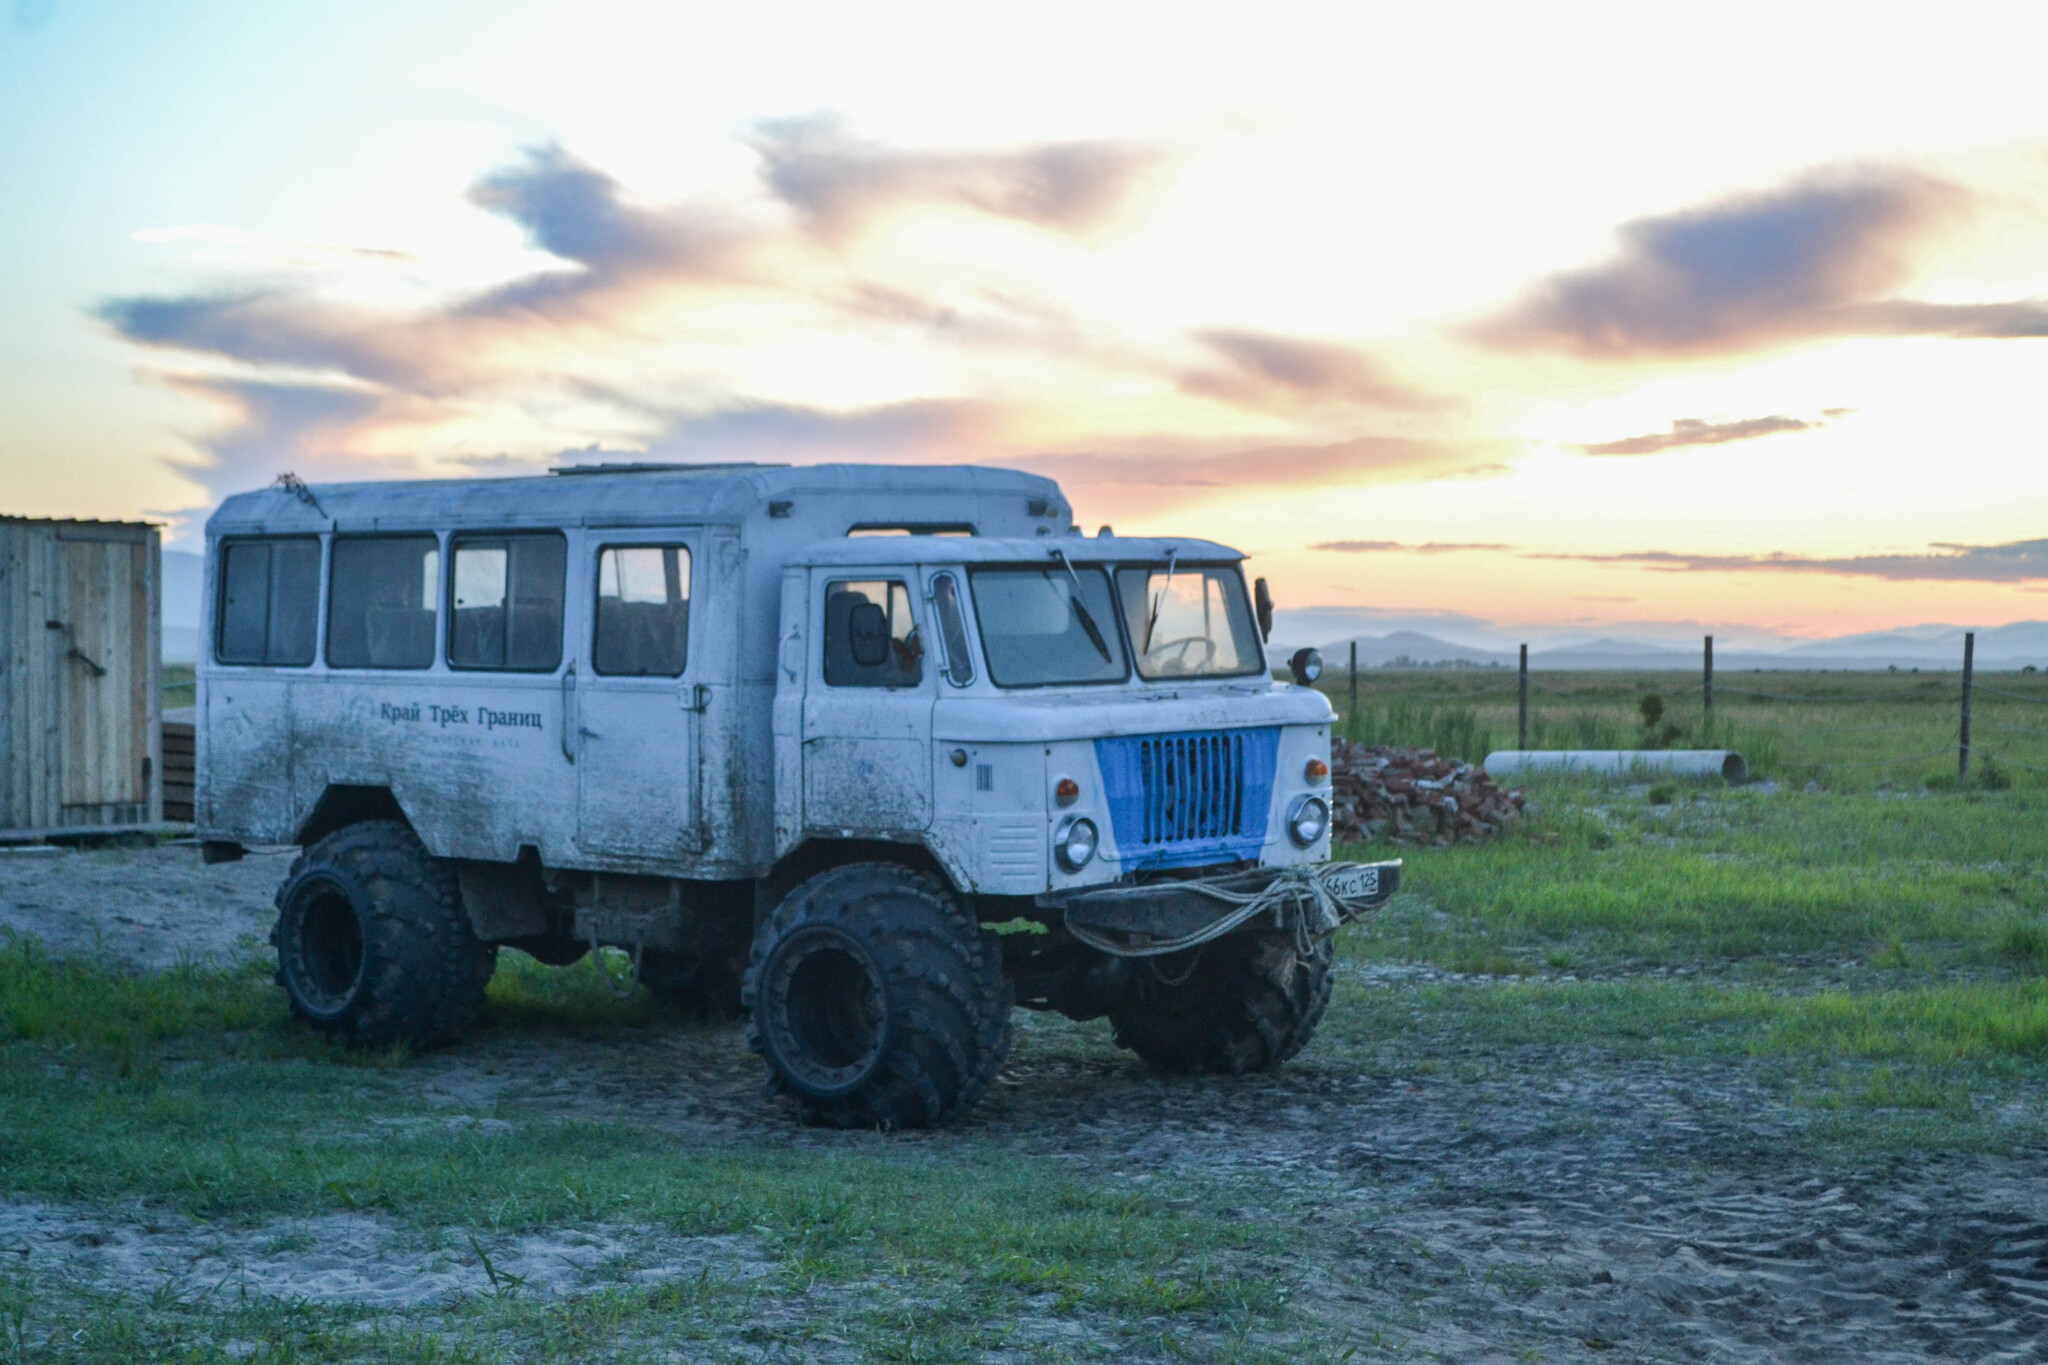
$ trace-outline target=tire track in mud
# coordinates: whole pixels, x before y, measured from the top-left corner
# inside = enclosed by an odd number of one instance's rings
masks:
[[[1231,1216],[1299,1223],[1311,1244],[1297,1306],[1324,1333],[1405,1353],[1475,1360],[1518,1359],[1531,1348],[1595,1357],[1694,1360],[2048,1361],[2048,1153],[1902,1157],[1850,1171],[1803,1135],[1809,1121],[1736,1062],[1630,1060],[1526,1051],[1461,1075],[1380,1073],[1309,1056],[1272,1074],[1232,1079],[1158,1078],[1122,1057],[1079,1054],[1028,1025],[996,1091],[959,1125],[942,1131],[884,1136],[805,1131],[769,1101],[734,1029],[703,1030],[592,1044],[498,1041],[488,1086],[466,1057],[429,1059],[444,1103],[495,1104],[500,1114],[606,1117],[649,1125],[683,1141],[841,1148],[850,1143],[945,1155],[1003,1148],[1096,1179],[1159,1191],[1176,1182],[1223,1201]]]

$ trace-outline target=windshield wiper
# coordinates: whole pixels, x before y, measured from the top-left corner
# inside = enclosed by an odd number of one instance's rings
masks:
[[[1091,643],[1105,663],[1114,664],[1113,657],[1100,630],[1082,600],[1082,586],[1076,572],[1062,550],[1055,548],[1049,552],[1067,571],[1073,583],[1074,594],[1069,600],[1078,620]]]
[[[1160,591],[1155,597],[1146,625],[1144,640],[1139,653],[1149,656],[1152,638],[1166,591],[1170,590],[1176,567],[1177,550],[1169,550],[1166,555],[1167,565],[1167,577]]]

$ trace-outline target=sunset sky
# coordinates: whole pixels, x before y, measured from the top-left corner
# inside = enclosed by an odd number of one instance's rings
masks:
[[[1011,5],[239,4],[0,0],[0,513],[161,518],[186,549],[218,498],[292,471],[310,480],[534,472],[569,459],[978,462],[1055,474],[1090,529],[1199,534],[1248,549],[1285,603],[1557,628],[1820,635],[1938,621],[1985,627],[2048,614],[2048,109],[2040,69],[2048,10],[2024,3],[1886,11],[1838,6]]]

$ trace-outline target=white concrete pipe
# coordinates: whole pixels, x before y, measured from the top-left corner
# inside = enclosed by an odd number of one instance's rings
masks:
[[[1495,778],[1532,771],[1565,770],[1626,776],[1636,772],[1690,776],[1721,776],[1733,784],[1747,780],[1748,770],[1741,753],[1724,750],[1594,750],[1518,751],[1491,752],[1482,765]]]

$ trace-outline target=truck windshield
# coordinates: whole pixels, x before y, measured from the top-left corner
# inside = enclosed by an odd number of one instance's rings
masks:
[[[1013,687],[1119,682],[1128,677],[1128,665],[1114,619],[1114,606],[1107,577],[1100,569],[1070,567],[1058,562],[1045,566],[970,570],[969,580],[990,677],[998,686]]]
[[[1240,573],[1232,566],[1120,567],[1117,582],[1127,629],[1137,655],[1137,671],[1146,679],[1234,676],[1260,672],[1263,664]]]

